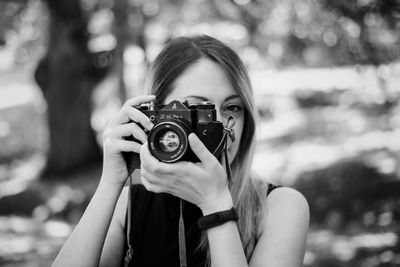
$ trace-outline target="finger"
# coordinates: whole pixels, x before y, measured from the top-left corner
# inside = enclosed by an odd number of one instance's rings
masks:
[[[142,173],[140,177],[141,181],[141,182],[148,191],[151,191],[151,187],[152,187],[150,183],[150,182],[147,181],[147,180],[143,175]]]
[[[196,134],[192,133],[188,136],[190,146],[192,150],[195,154],[200,160],[200,161],[206,165],[208,165],[215,164],[217,160],[214,156],[205,146],[197,136]]]
[[[130,99],[125,102],[124,105],[133,106],[137,106],[141,104],[149,102],[155,99],[155,95],[144,95],[142,96],[138,96]]]
[[[166,175],[162,176],[151,174],[153,173],[148,172],[142,168],[141,171],[141,175],[142,183],[144,183],[149,189],[147,190],[159,193],[162,192],[171,194],[180,197],[175,193],[178,192],[182,189],[183,182],[182,184],[182,179],[178,179],[174,176]]]
[[[117,125],[124,124],[130,121],[135,121],[133,122],[139,123],[145,128],[149,130],[153,127],[153,123],[151,122],[150,118],[145,115],[144,113],[137,109],[131,106],[123,106],[120,111],[116,116],[111,122],[111,125]]]
[[[128,112],[127,114],[128,116],[131,120],[142,124],[142,126],[149,130],[151,129],[153,125],[152,124],[149,118],[140,111],[134,107],[141,105],[139,104],[141,104],[149,102],[154,100],[155,99],[155,95],[143,95],[145,96],[140,96],[133,98],[130,99],[125,102],[122,108],[124,110]],[[136,119],[136,114],[138,117],[138,119]]]
[[[149,171],[154,173],[171,174],[175,173],[177,169],[172,166],[175,164],[170,164],[162,162],[155,158],[150,152],[148,148],[148,144],[147,142],[141,146],[140,157],[143,167],[147,169]]]
[[[154,125],[153,124],[149,117],[147,116],[141,111],[131,106],[127,106],[125,110],[126,111],[128,116],[131,120],[141,124],[142,126],[148,130],[151,130]]]
[[[144,168],[141,168],[141,176],[143,176],[148,182],[149,183],[153,185],[161,186],[164,179],[160,178],[159,176],[155,176],[155,175],[149,172]]]
[[[162,192],[160,188],[157,186],[148,181],[142,174],[141,177],[141,181],[143,185],[147,190],[155,193],[159,193]]]
[[[117,137],[121,138],[122,137],[127,137],[132,136],[143,144],[147,141],[147,136],[143,129],[139,127],[136,123],[126,123],[128,124],[124,124],[116,126],[113,130],[108,133],[109,136]]]
[[[132,120],[136,122],[140,122],[136,119],[130,117],[130,115],[135,115],[130,112],[131,109],[137,109],[134,107],[138,106],[143,103],[149,102],[155,99],[155,95],[148,95],[144,96],[140,96],[130,99],[124,103],[120,110],[113,120],[109,121],[111,125],[122,124],[127,122],[130,120]],[[143,113],[142,112],[139,111],[139,113]],[[146,117],[148,117],[144,115],[145,114],[142,114]],[[144,127],[146,127],[145,124]]]
[[[117,139],[116,141],[115,139],[115,144],[116,148],[120,151],[127,152],[132,152],[139,153],[142,145],[136,142],[119,139]]]

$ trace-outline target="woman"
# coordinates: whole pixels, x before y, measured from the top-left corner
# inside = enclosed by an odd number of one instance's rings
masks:
[[[127,101],[104,132],[104,160],[102,176],[98,187],[83,216],[57,257],[54,266],[120,266],[125,263],[130,266],[228,266],[232,267],[239,266],[301,266],[303,261],[309,218],[308,204],[300,193],[290,188],[280,187],[267,195],[268,184],[254,177],[250,170],[255,142],[256,109],[248,76],[243,64],[235,52],[219,41],[208,36],[182,37],[172,40],[156,58],[150,70],[148,86],[152,95],[136,97]],[[189,135],[190,148],[201,161],[198,163],[180,161],[173,163],[160,162],[149,152],[146,131],[153,127],[151,120],[135,107],[144,103],[168,104],[173,100],[188,101],[191,105],[208,101],[215,104],[218,120],[231,127],[226,149],[226,158],[229,162],[228,168],[209,151],[194,133]],[[141,185],[134,185],[130,194],[123,188],[129,174],[123,156],[124,152],[139,153],[141,161],[140,173]],[[204,216],[222,213],[233,214],[230,218],[211,222],[208,216],[202,231],[197,221],[204,221]],[[131,260],[127,252],[130,245],[132,246]],[[132,135],[137,142],[125,139]],[[227,181],[230,168],[232,182]],[[234,216],[233,207],[237,212],[238,219]],[[127,212],[128,198],[131,202]]]

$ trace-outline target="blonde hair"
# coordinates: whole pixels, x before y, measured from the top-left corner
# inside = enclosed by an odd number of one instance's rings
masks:
[[[177,78],[184,73],[185,70],[203,58],[208,59],[216,63],[223,69],[231,83],[232,87],[237,93],[243,102],[245,107],[243,132],[241,138],[238,151],[231,165],[233,182],[230,188],[235,207],[237,208],[239,219],[237,223],[242,243],[247,260],[249,261],[257,241],[261,232],[261,224],[264,207],[264,201],[266,193],[266,185],[259,180],[252,179],[251,174],[251,166],[254,154],[257,112],[254,101],[250,80],[246,69],[243,63],[235,52],[223,43],[216,39],[205,35],[190,37],[181,37],[171,40],[155,59],[151,66],[149,78],[147,84],[152,94],[156,95],[156,104],[162,103],[174,88],[174,84]],[[207,255],[208,263],[210,263],[210,258],[206,233],[203,234],[201,243],[199,248],[207,250]]]

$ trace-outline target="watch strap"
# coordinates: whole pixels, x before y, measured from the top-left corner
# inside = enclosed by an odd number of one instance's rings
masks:
[[[214,213],[204,216],[200,217],[197,222],[198,226],[201,230],[205,230],[216,226],[221,225],[229,221],[237,221],[238,219],[238,215],[236,210],[233,206],[231,209]]]

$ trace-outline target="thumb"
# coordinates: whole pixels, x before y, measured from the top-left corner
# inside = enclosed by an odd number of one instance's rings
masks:
[[[214,156],[201,141],[196,134],[192,133],[191,133],[188,138],[189,139],[189,143],[192,150],[202,163],[206,165],[213,164],[216,159]]]

